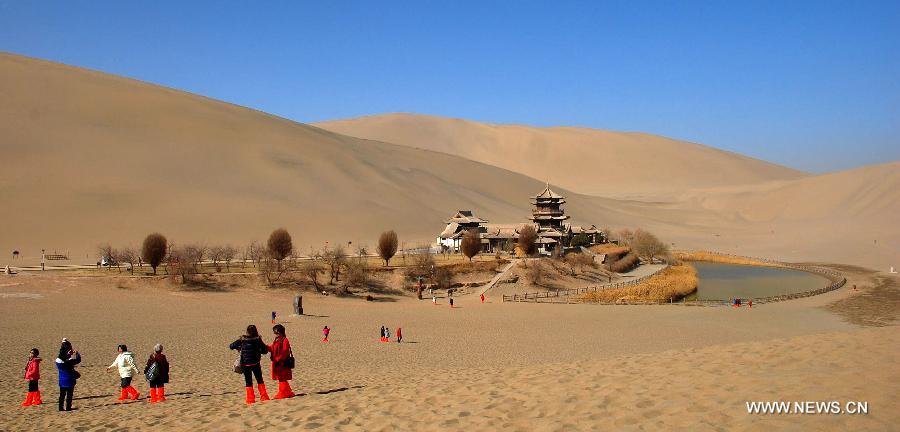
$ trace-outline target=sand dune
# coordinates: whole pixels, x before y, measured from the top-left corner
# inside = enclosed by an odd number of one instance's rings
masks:
[[[160,230],[177,242],[233,243],[239,245],[263,238],[276,226],[289,228],[301,253],[326,242],[372,246],[380,230],[395,229],[407,245],[432,240],[443,227],[441,222],[459,208],[467,208],[494,222],[522,222],[530,211],[529,197],[543,189],[543,181],[521,174],[560,140],[564,154],[575,152],[589,165],[556,171],[583,176],[580,181],[553,176],[554,181],[605,188],[626,183],[665,198],[655,202],[604,198],[581,194],[553,185],[568,198],[567,211],[574,223],[592,223],[613,228],[645,227],[679,248],[699,248],[793,260],[825,260],[886,269],[900,262],[900,234],[890,217],[897,212],[900,190],[896,163],[816,177],[706,147],[640,134],[623,134],[572,128],[539,129],[514,126],[490,126],[455,120],[424,118],[447,131],[437,133],[428,128],[408,136],[434,136],[427,149],[349,137],[245,108],[162,87],[74,67],[0,53],[0,230],[0,266],[11,263],[11,250],[20,250],[24,259],[17,263],[35,263],[41,250],[68,252],[74,263],[95,262],[97,244],[137,245],[145,233]],[[597,136],[608,136],[622,158],[613,171],[593,157],[605,158],[603,151],[588,151]],[[521,173],[491,165],[487,153],[521,160]],[[450,143],[473,142],[471,157],[484,163],[429,149],[448,151]],[[642,170],[624,169],[639,156]],[[519,139],[529,152],[512,151]],[[419,119],[400,115],[374,119]],[[459,142],[445,134],[459,130]],[[546,178],[542,171],[530,175]]]
[[[95,245],[105,242],[137,244],[143,234],[157,229],[180,241],[241,242],[264,238],[272,228],[284,225],[296,236],[295,244],[303,249],[326,242],[372,243],[381,230],[395,228],[406,241],[432,239],[442,229],[441,222],[458,208],[470,208],[489,219],[524,221],[529,206],[528,197],[543,189],[539,180],[447,154],[347,137],[238,106],[140,82],[73,67],[11,55],[0,55],[0,192],[4,202],[0,223],[0,247],[5,257],[13,248],[34,259],[41,248],[70,252],[92,260]],[[604,205],[574,204],[582,220],[603,220]]]
[[[664,197],[688,189],[728,185],[754,184],[765,181],[801,178],[806,174],[789,168],[701,145],[645,133],[621,132],[572,127],[541,128],[516,125],[493,125],[464,120],[413,114],[387,114],[343,120],[323,122],[316,125],[338,133],[443,152],[482,162],[540,179],[546,179],[578,193],[619,197]]]

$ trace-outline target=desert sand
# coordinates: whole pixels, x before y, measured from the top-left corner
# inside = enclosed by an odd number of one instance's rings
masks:
[[[19,275],[0,279],[2,343],[4,347],[0,369],[0,416],[4,430],[41,429],[112,430],[162,426],[174,430],[241,430],[260,427],[335,430],[586,430],[607,429],[756,430],[787,429],[846,430],[893,430],[900,419],[896,406],[900,336],[896,328],[897,309],[878,306],[900,300],[896,278],[845,268],[859,292],[846,288],[820,296],[748,309],[720,307],[560,305],[502,303],[490,294],[484,305],[473,295],[457,298],[458,308],[451,310],[443,298],[438,306],[404,296],[382,296],[378,302],[304,294],[304,317],[289,316],[292,291],[222,286],[218,289],[198,290],[170,284],[167,280]],[[234,356],[226,347],[251,322],[267,330],[270,310],[279,311],[298,359],[294,385],[299,397],[244,406],[242,378],[229,370]],[[118,377],[103,370],[114,359],[116,343],[127,343],[142,361],[156,342],[162,343],[173,367],[166,402],[151,406],[145,401],[116,403]],[[745,401],[868,401],[869,415],[747,415]],[[52,361],[62,336],[70,339],[83,356],[73,413],[58,413],[55,406],[56,374]],[[18,379],[31,346],[42,349],[44,406],[23,409],[18,406],[24,396],[24,381]],[[380,343],[377,336],[380,325],[403,328],[404,343]],[[323,325],[332,327],[331,343],[320,342]],[[146,396],[147,384],[137,379],[137,388]],[[880,317],[882,321],[859,321],[860,317]]]
[[[574,193],[580,188],[553,187],[568,198],[566,210],[574,224],[593,224],[614,229],[644,227],[680,249],[706,249],[792,261],[816,260],[860,265],[881,270],[900,265],[900,229],[890,216],[900,213],[900,181],[896,162],[816,176],[702,146],[648,135],[561,128],[501,127],[417,116],[385,116],[399,144],[354,138],[223,102],[112,75],[10,54],[0,54],[0,190],[4,210],[0,215],[0,266],[37,264],[41,249],[70,255],[65,264],[95,263],[98,245],[137,246],[145,234],[159,230],[178,243],[234,244],[241,247],[280,226],[289,229],[301,254],[328,241],[372,247],[381,230],[395,229],[406,246],[433,241],[445,219],[462,207],[496,223],[524,221],[530,210],[529,197],[540,191],[547,176],[536,172],[541,164],[515,166],[482,156],[488,154],[516,155],[510,140],[540,135],[534,154],[546,152],[550,142],[574,146],[558,153],[559,159],[547,160],[543,171],[582,172],[582,186],[602,184],[620,191],[654,192],[665,199],[628,200]],[[597,141],[610,143],[618,150],[601,154],[602,162],[585,156],[585,149]],[[576,166],[579,160],[591,160],[591,170],[555,169]],[[616,166],[629,167],[627,173],[608,171]],[[553,175],[552,181],[568,184],[572,181]],[[12,262],[12,250],[20,250],[20,260]],[[430,134],[439,124],[442,134]],[[451,132],[466,140],[451,140]]]
[[[539,179],[546,179],[569,190],[588,195],[599,195],[624,198],[645,198],[658,199],[687,190],[717,185],[728,186],[754,184],[766,181],[805,178],[805,173],[782,166],[702,145],[645,133],[612,131],[573,127],[556,127],[540,128],[521,125],[496,125],[465,120],[407,113],[394,113],[318,123],[314,125],[337,133],[442,152],[482,162]]]

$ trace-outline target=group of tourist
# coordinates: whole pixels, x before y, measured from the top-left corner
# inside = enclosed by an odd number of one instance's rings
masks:
[[[63,338],[55,363],[58,374],[59,391],[58,407],[59,411],[71,411],[75,386],[81,375],[75,368],[82,360],[80,353],[74,349],[72,344],[68,339]],[[154,403],[166,400],[164,386],[169,380],[169,364],[164,354],[162,345],[158,344],[154,348],[154,352],[150,355],[143,372],[149,382],[150,390],[150,397],[149,402]],[[117,346],[118,355],[111,365],[107,367],[107,371],[116,368],[121,378],[121,391],[119,400],[137,400],[141,395],[131,384],[135,373],[140,373],[135,363],[133,355],[124,344]],[[39,387],[41,359],[37,348],[31,348],[29,358],[26,364],[24,377],[28,384],[28,392],[22,406],[34,406],[43,404]]]
[[[380,342],[390,342],[392,337],[390,328],[382,325],[380,332]],[[402,340],[402,330],[399,326],[396,330],[396,342],[401,344]]]
[[[296,366],[289,341],[286,336],[284,325],[276,324],[273,328],[274,339],[272,343],[267,345],[262,340],[255,325],[248,325],[245,334],[229,345],[230,349],[239,351],[239,357],[235,363],[234,371],[243,374],[244,378],[246,396],[245,403],[250,404],[257,402],[253,386],[253,382],[255,377],[260,401],[270,400],[262,375],[261,360],[263,354],[270,354],[272,380],[278,381],[278,391],[275,395],[275,399],[289,398],[295,396],[289,383],[292,378],[292,369]]]

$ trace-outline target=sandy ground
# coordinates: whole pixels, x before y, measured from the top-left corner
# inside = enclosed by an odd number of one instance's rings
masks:
[[[119,430],[164,426],[170,429],[232,430],[291,427],[328,430],[459,430],[463,429],[552,430],[632,429],[731,430],[798,429],[835,430],[892,430],[900,418],[897,409],[900,344],[896,310],[881,306],[900,297],[894,278],[852,268],[849,287],[816,297],[746,309],[713,307],[505,304],[493,297],[481,305],[474,296],[458,298],[458,309],[401,296],[377,303],[305,294],[306,316],[283,318],[299,361],[293,385],[301,397],[244,406],[241,377],[229,371],[234,355],[225,348],[250,322],[267,329],[269,312],[290,313],[291,292],[237,288],[197,290],[174,287],[165,281],[20,275],[0,278],[0,346],[0,429]],[[113,360],[117,343],[127,343],[142,361],[156,341],[164,344],[173,368],[167,403],[116,403],[118,377],[103,370]],[[869,401],[869,415],[748,415],[745,401]],[[84,356],[73,413],[56,412],[56,373],[51,361],[62,337],[69,337]],[[18,406],[26,390],[21,376],[27,352],[34,345],[44,353],[42,388],[46,405],[26,409]],[[403,327],[404,344],[378,342],[379,326]],[[320,342],[321,328],[327,323],[333,330],[330,344]],[[137,388],[146,395],[147,383],[137,382]]]

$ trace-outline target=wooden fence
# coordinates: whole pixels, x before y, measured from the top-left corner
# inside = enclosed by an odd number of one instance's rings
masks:
[[[633,280],[607,285],[555,291],[508,295],[502,295],[502,302],[568,303],[585,303],[607,305],[654,305],[713,306],[728,305],[727,299],[696,300],[686,301],[654,300],[621,300],[613,302],[602,302],[586,301],[579,297],[571,296],[606,289],[620,288],[638,284],[658,273],[658,272]],[[706,253],[763,262],[786,268],[820,274],[828,278],[831,283],[823,288],[791,294],[754,298],[753,302],[758,304],[771,303],[818,295],[838,289],[844,286],[847,281],[843,274],[830,269],[813,266],[787,263],[774,260],[713,252],[701,251]]]

